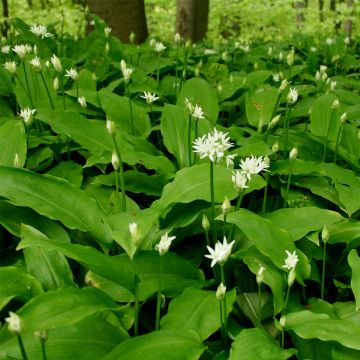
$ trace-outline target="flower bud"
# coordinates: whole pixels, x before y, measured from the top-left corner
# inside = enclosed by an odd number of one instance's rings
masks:
[[[284,79],[284,81],[283,79],[278,90],[280,93],[283,92],[288,85],[289,84],[287,80],[288,79]]]
[[[108,132],[111,136],[114,136],[116,133],[116,124],[108,118],[107,117],[106,124],[106,128]]]
[[[55,77],[53,83],[53,87],[55,91],[58,91],[59,87],[59,81],[58,77]]]
[[[332,107],[332,110],[338,109],[340,105],[340,103],[338,99],[335,99],[332,104],[331,109]]]
[[[269,126],[270,129],[274,128],[278,123],[281,117],[280,113],[279,115],[276,116],[270,121]]]
[[[82,96],[83,97],[78,97],[78,102],[83,109],[87,108],[87,105],[86,98]]]
[[[289,158],[289,159],[293,161],[294,160],[296,159],[298,155],[298,151],[296,147],[295,147],[290,151]]]
[[[216,297],[218,301],[222,301],[225,297],[226,291],[226,287],[222,282],[218,287],[218,288],[216,292]]]
[[[21,168],[22,166],[21,160],[20,159],[17,153],[16,153],[14,157],[13,167],[14,166],[16,168]]]
[[[285,316],[282,316],[280,319],[279,323],[282,328],[284,328],[286,325],[286,320]]]
[[[288,278],[287,283],[288,281],[288,286],[291,287],[293,285],[296,278],[296,275],[295,268],[293,268],[289,271],[288,276]]]
[[[256,275],[256,281],[259,286],[262,282],[263,283],[264,276],[264,272],[266,269],[262,266],[261,266],[258,271]]]
[[[202,226],[205,232],[208,232],[210,228],[210,224],[208,219],[206,215],[204,214],[203,213],[202,220]]]
[[[341,115],[340,119],[343,125],[347,120],[347,113],[345,112]]]
[[[130,43],[133,44],[135,40],[136,36],[137,35],[133,32],[131,32],[129,38]]]
[[[181,35],[178,33],[176,33],[174,37],[174,41],[176,44],[180,43],[181,39]]]
[[[38,341],[42,342],[46,342],[48,338],[48,331],[44,330],[38,330],[40,331],[36,331],[35,330],[34,335]]]
[[[110,27],[105,27],[104,29],[104,33],[106,38],[109,38],[110,35],[112,30]]]
[[[272,146],[272,152],[275,153],[279,151],[279,144],[277,140]]]
[[[8,324],[8,330],[11,332],[18,334],[20,334],[23,328],[22,322],[20,317],[16,314],[10,311],[9,313],[9,317],[5,318],[5,322],[9,323]]]
[[[325,243],[327,243],[329,239],[329,231],[326,225],[325,225],[322,230],[321,235],[322,241]]]
[[[62,73],[62,65],[60,60],[55,54],[51,57],[51,61],[53,65],[55,70],[59,73]]]
[[[230,212],[231,208],[231,204],[228,198],[225,195],[225,198],[222,204],[222,211],[224,215],[226,215]]]
[[[139,228],[138,224],[134,222],[133,222],[129,224],[129,232],[130,230],[131,239],[136,248],[137,247],[140,245],[142,238],[141,230]]]
[[[112,160],[111,158],[112,165],[115,171],[117,171],[119,168],[120,163],[116,151],[113,151],[112,156]]]

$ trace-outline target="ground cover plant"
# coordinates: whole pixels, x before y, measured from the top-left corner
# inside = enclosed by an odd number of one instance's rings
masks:
[[[245,44],[234,41],[193,45],[176,36],[170,43],[155,39],[139,46],[120,43],[102,21],[94,17],[94,31],[81,41],[63,38],[40,25],[29,25],[16,18],[11,22],[18,35],[9,37],[2,43],[0,78],[0,222],[1,226],[0,271],[0,359],[291,359],[358,359],[360,351],[360,259],[357,250],[360,238],[359,121],[358,41],[340,35],[321,39],[299,36],[291,42]]]

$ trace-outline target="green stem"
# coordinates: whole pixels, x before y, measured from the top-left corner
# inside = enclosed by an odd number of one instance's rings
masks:
[[[78,100],[79,94],[79,90],[78,81],[74,81],[76,82],[76,96]]]
[[[43,75],[42,71],[40,71],[40,75],[45,88],[49,99],[52,110],[54,110],[54,106],[49,90]]]
[[[65,111],[66,109],[65,99],[64,90],[64,85],[63,80],[61,74],[59,74],[59,77],[62,90],[62,97],[63,107]]]
[[[329,134],[335,112],[333,108],[332,112],[328,128],[327,127],[327,131],[325,143],[323,153],[323,157],[322,161],[325,162],[326,160],[326,155],[327,151],[328,143]]]
[[[28,359],[25,349],[22,339],[20,334],[17,334],[18,341],[21,353],[23,360],[28,360]]]
[[[163,262],[163,256],[160,255],[160,263],[159,282],[159,286],[157,294],[157,298],[156,317],[156,321],[155,330],[159,330],[160,328],[160,323],[161,305],[161,296],[162,280]]]
[[[269,173],[266,173],[265,177],[266,183],[264,190],[263,201],[262,208],[262,212],[264,213],[266,212],[267,204],[268,185],[269,177]]]
[[[292,174],[292,166],[291,166],[289,175],[288,176],[287,184],[286,189],[285,195],[284,198],[284,202],[283,207],[286,208],[287,206],[288,197],[290,186]]]
[[[224,346],[226,352],[228,349],[228,332],[227,315],[226,296],[226,292],[224,296],[224,297],[221,301],[223,306],[222,307],[223,313],[223,317],[224,337]],[[221,281],[226,287],[226,283],[225,274],[224,265],[220,265],[221,271]]]
[[[114,168],[115,172],[115,178],[116,194],[116,202],[115,211],[118,212],[119,210],[119,205],[120,201],[119,196],[119,186],[118,171],[115,169]]]
[[[122,194],[122,202],[121,200],[122,206],[122,212],[126,212],[126,193],[124,173],[122,160],[119,148],[116,140],[115,136],[116,135],[112,136],[113,140],[113,142],[116,154],[119,160],[119,167],[120,179],[120,183]]]
[[[129,102],[130,119],[131,121],[131,133],[134,137],[135,134],[135,130],[133,114],[132,101],[131,103],[130,93],[127,85],[125,84],[126,95],[128,96]]]
[[[321,288],[321,298],[323,301],[324,297],[324,289],[325,279],[326,261],[326,242],[324,242],[323,253],[322,270]]]
[[[262,310],[261,307],[261,285],[259,282],[258,287],[258,327],[261,327],[261,322],[262,318],[261,311]]]
[[[226,238],[226,230],[227,218],[227,214],[224,214],[223,230],[223,238]]]
[[[341,123],[341,126],[339,130],[337,135],[336,142],[334,158],[334,164],[336,164],[337,160],[339,145],[341,137],[341,135],[343,130],[343,126]]]
[[[159,54],[158,60],[157,75],[157,87],[159,90],[160,76],[160,56]]]
[[[240,208],[244,195],[244,190],[241,190],[239,194],[235,208],[235,213]],[[231,230],[229,236],[229,240],[232,241],[231,239],[233,239],[235,230],[235,224],[233,224],[231,228]]]
[[[34,105],[30,89],[29,84],[26,68],[25,63],[26,62],[22,61],[23,68],[25,79],[27,90],[27,91],[31,106],[32,109],[34,109]]]
[[[43,360],[47,360],[46,350],[45,345],[45,341],[42,340],[41,343],[42,354],[42,358]]]
[[[216,226],[215,219],[215,197],[214,178],[214,164],[211,160],[210,162],[210,185],[211,205],[211,222],[213,242],[213,246],[214,246],[217,240]]]
[[[289,123],[290,111],[291,111],[288,104],[287,103],[286,112],[284,123],[284,127],[283,128],[285,133],[284,148],[284,153],[283,151],[284,158],[287,158],[288,154],[288,141]]]
[[[179,63],[178,65],[179,57],[179,45],[177,42],[176,47],[176,61],[175,78],[175,94],[177,97],[178,89],[178,69]]]
[[[191,123],[192,117],[193,116],[189,115],[188,126],[188,159],[189,167],[191,167],[192,163],[192,159],[191,142]]]
[[[282,312],[282,316],[286,315],[287,306],[289,298],[290,291],[291,287],[289,286],[288,285],[287,290],[286,296],[285,298],[284,307]]]

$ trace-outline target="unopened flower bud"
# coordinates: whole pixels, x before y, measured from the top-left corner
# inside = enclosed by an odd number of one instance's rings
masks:
[[[106,128],[108,132],[111,136],[114,136],[116,133],[116,124],[108,118],[107,117],[106,124]]]
[[[272,146],[272,152],[275,153],[279,151],[279,144],[277,140]]]
[[[46,342],[48,338],[48,331],[44,330],[38,330],[40,331],[36,331],[35,330],[34,335],[38,341],[42,342]]]
[[[205,232],[208,232],[210,228],[210,224],[208,219],[206,215],[204,214],[203,213],[202,220],[202,226]]]
[[[295,147],[290,151],[289,158],[289,159],[293,161],[294,160],[296,159],[298,155],[298,151],[296,147]]]
[[[329,239],[329,231],[326,225],[325,225],[322,230],[321,235],[322,241],[325,243],[327,243]]]
[[[275,127],[278,123],[281,117],[280,113],[279,115],[276,116],[270,121],[269,126],[270,129]]]
[[[136,36],[134,32],[131,32],[129,38],[130,43],[133,44],[135,40]]]
[[[291,287],[293,285],[296,278],[296,275],[295,268],[293,268],[289,271],[288,276],[288,280],[287,278],[288,286]]]
[[[13,166],[16,168],[21,168],[22,166],[21,160],[20,159],[17,153],[16,152],[14,159]]]
[[[116,172],[119,168],[119,159],[117,155],[116,151],[113,151],[111,160],[112,164],[113,167]]]
[[[180,43],[181,39],[181,35],[178,33],[176,33],[174,37],[174,41],[176,44]]]
[[[58,77],[55,77],[54,81],[53,82],[53,87],[55,91],[58,91],[59,87],[59,81]]]
[[[138,224],[134,222],[129,224],[129,229],[131,237],[131,239],[136,248],[137,247],[140,245],[142,238],[141,230],[139,228]]]
[[[341,115],[340,119],[343,125],[347,120],[347,113],[345,112]]]
[[[224,215],[226,215],[230,212],[231,208],[231,204],[228,198],[225,195],[225,198],[222,204],[222,211]]]
[[[259,286],[262,282],[263,284],[264,274],[265,269],[266,271],[265,267],[261,266],[258,271],[256,275],[256,281]]]
[[[340,103],[338,99],[335,99],[332,104],[331,109],[332,107],[332,110],[338,109],[340,105]]]
[[[285,316],[282,316],[280,319],[279,323],[282,328],[284,328],[286,325],[286,320]]]
[[[278,90],[280,93],[284,91],[288,85],[289,84],[287,80],[288,79],[284,79],[284,81],[283,79]]]
[[[222,301],[225,297],[226,291],[226,287],[222,282],[218,287],[218,288],[216,292],[216,297],[218,301]]]

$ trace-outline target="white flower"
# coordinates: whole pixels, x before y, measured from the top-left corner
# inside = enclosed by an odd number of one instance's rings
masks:
[[[161,53],[166,49],[165,45],[161,42],[157,42],[157,40],[154,44],[154,48],[156,52],[160,54]]]
[[[350,37],[348,36],[344,39],[344,43],[347,45],[349,45],[351,41]]]
[[[20,334],[22,330],[22,323],[20,317],[16,314],[10,311],[9,313],[9,317],[5,318],[5,322],[9,323],[8,324],[8,330],[15,333]]]
[[[104,30],[105,37],[108,38],[110,36],[112,29],[109,27],[105,27]]]
[[[177,236],[168,236],[168,232],[166,232],[161,238],[160,242],[155,246],[155,250],[157,250],[161,256],[166,254],[168,252],[172,242],[176,237]]]
[[[234,160],[237,155],[238,154],[233,154],[231,155],[227,155],[226,158],[226,164],[227,168],[235,166],[234,165]]]
[[[272,75],[273,81],[275,82],[279,82],[280,80],[280,73],[275,73],[273,74]]]
[[[47,32],[47,26],[43,25],[37,25],[35,24],[30,27],[30,31],[36,35],[37,36],[42,38],[43,39],[47,37],[51,37],[52,35],[52,34]]]
[[[158,97],[156,97],[156,93],[152,94],[149,92],[144,91],[144,96],[142,96],[140,97],[145,99],[147,104],[151,104],[160,98]]]
[[[71,70],[66,70],[65,78],[66,77],[68,77],[74,80],[77,80],[79,77],[79,73],[73,68],[69,69]]]
[[[234,145],[229,141],[231,139],[227,135],[227,133],[224,133],[215,129],[213,133],[208,133],[208,134],[198,138],[193,142],[193,148],[195,153],[198,153],[201,159],[209,156],[210,161],[215,162],[220,160],[228,149]]]
[[[86,98],[82,96],[83,97],[78,97],[77,102],[78,100],[78,102],[82,108],[87,108],[87,105]]]
[[[140,245],[142,239],[142,235],[140,230],[138,224],[134,222],[133,222],[129,224],[129,232],[130,230],[131,239],[133,243],[136,247],[139,245]]]
[[[274,49],[270,46],[269,48],[268,46],[268,50],[267,53],[269,57],[272,56],[273,50]]]
[[[130,79],[133,72],[133,68],[128,68],[124,59],[123,58],[120,62],[120,66],[125,82],[129,82]]]
[[[7,61],[6,63],[5,61],[4,67],[6,70],[13,74],[16,73],[17,67],[16,63],[14,62],[16,61]]]
[[[250,180],[252,175],[258,174],[262,171],[268,171],[266,170],[269,166],[269,163],[265,161],[265,160],[262,156],[258,157],[252,156],[251,157],[247,157],[245,160],[241,160],[240,163],[240,167],[243,173],[247,176],[248,180]]]
[[[218,301],[222,301],[225,297],[226,291],[226,287],[222,282],[218,287],[218,288],[216,292],[216,297]]]
[[[248,176],[242,171],[238,169],[234,171],[233,170],[232,180],[235,190],[239,192],[240,191],[249,187],[246,185],[248,180]]]
[[[205,118],[204,113],[201,107],[201,106],[196,104],[194,108],[193,106],[192,116],[198,119],[203,119]]]
[[[287,64],[290,66],[292,66],[294,62],[294,58],[295,50],[293,47],[287,55]]]
[[[320,73],[322,74],[326,72],[327,70],[327,66],[325,65],[320,65]]]
[[[119,163],[119,159],[117,155],[116,151],[113,151],[112,156],[112,160],[111,158],[112,165],[115,171],[117,171],[119,167],[120,161]]]
[[[106,128],[108,132],[111,136],[114,136],[116,132],[116,125],[113,121],[108,118],[106,120]]]
[[[316,52],[317,50],[317,48],[315,47],[310,47],[310,51],[312,52]]]
[[[287,101],[289,104],[293,104],[297,101],[298,97],[298,92],[296,88],[290,88],[289,92],[287,96]]]
[[[261,266],[258,271],[256,275],[256,280],[259,285],[262,283],[263,283],[264,275],[265,269],[266,271],[265,267]]]
[[[326,44],[329,46],[331,46],[333,44],[334,40],[331,38],[327,38],[326,40]]]
[[[330,84],[330,91],[334,91],[336,87],[337,83],[336,81],[331,81]]]
[[[33,120],[33,116],[36,111],[36,109],[24,108],[26,109],[21,109],[19,115],[23,120],[26,125],[29,126],[32,124]]]
[[[29,64],[33,66],[34,69],[38,71],[39,70],[41,70],[41,62],[39,57],[37,56],[36,55],[34,59],[33,57],[33,59],[29,61]]]
[[[174,37],[174,41],[176,44],[180,43],[181,39],[181,35],[178,33],[176,33]]]
[[[227,237],[224,237],[222,245],[219,241],[215,244],[215,249],[210,248],[212,247],[207,246],[207,248],[210,254],[204,256],[212,260],[211,265],[212,268],[217,262],[221,266],[225,264],[229,257],[231,253],[232,248],[233,244],[234,246],[235,240],[228,244],[226,238]]]
[[[332,104],[331,109],[332,107],[332,110],[338,109],[340,105],[340,103],[338,99],[335,99]]]
[[[22,59],[24,59],[29,52],[31,52],[31,46],[29,50],[29,45],[25,45],[21,44],[22,45],[15,45],[12,50]]]
[[[9,54],[11,49],[10,45],[4,45],[6,46],[2,46],[1,49],[1,53],[5,54]]]
[[[62,71],[62,65],[60,60],[54,53],[53,56],[51,58],[51,62],[53,65],[55,69],[58,73],[61,73]]]
[[[286,249],[287,258],[285,259],[285,263],[282,267],[286,268],[288,270],[294,269],[295,268],[298,261],[299,260],[297,255],[296,254],[296,250],[292,253],[287,250]]]

